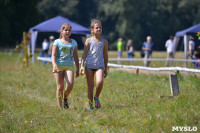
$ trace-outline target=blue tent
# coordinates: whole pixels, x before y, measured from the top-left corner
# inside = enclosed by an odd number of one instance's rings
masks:
[[[181,31],[176,32],[176,37],[178,37],[186,35],[191,35],[192,34],[200,31],[200,24],[196,24],[198,25],[195,25],[186,29],[185,29]]]
[[[68,19],[61,16],[56,16],[58,17],[55,17],[51,19],[45,21],[29,29],[29,32],[31,32],[31,39],[32,55],[32,62],[34,62],[34,57],[35,45],[37,37],[38,32],[59,32],[60,29],[63,23],[67,23],[71,24],[72,28],[72,34],[75,34],[86,35],[90,34],[90,30],[87,28],[71,21]]]
[[[176,47],[179,41],[180,37],[184,37],[184,47],[185,59],[187,59],[188,55],[188,51],[189,47],[188,49],[189,45],[188,47],[189,43],[189,39],[190,35],[191,35],[197,32],[200,32],[200,24],[196,24],[198,25],[195,25],[186,29],[176,32],[175,39],[175,47]],[[185,68],[187,64],[186,63],[185,61]]]
[[[63,23],[67,23],[71,24],[72,28],[72,34],[81,34],[85,35],[86,34],[90,34],[90,30],[89,29],[78,24],[73,22],[68,19],[61,16],[56,16],[58,17],[55,17],[46,21],[43,22],[29,29],[29,31],[47,32],[59,32],[60,28]]]

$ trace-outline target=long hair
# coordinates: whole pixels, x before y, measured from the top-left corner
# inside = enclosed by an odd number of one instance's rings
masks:
[[[131,46],[132,44],[132,40],[130,38],[127,43],[127,46]]]
[[[63,23],[65,24],[62,24],[60,31],[60,35],[59,39],[63,38],[62,37],[61,31],[68,27],[70,27],[72,30],[72,28],[71,24],[67,23]]]
[[[92,18],[90,27],[91,31],[91,35],[93,36],[92,30],[97,22],[98,23],[101,25],[101,22],[100,21],[96,19],[93,19]]]

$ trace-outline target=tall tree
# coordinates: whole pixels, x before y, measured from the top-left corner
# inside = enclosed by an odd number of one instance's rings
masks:
[[[28,31],[29,28],[38,22],[38,13],[36,8],[37,2],[37,0],[33,0],[29,1],[25,0],[1,0],[0,3],[0,20],[1,18],[0,25],[0,35],[1,37],[0,42],[1,46],[4,46],[10,44],[11,46],[15,45],[16,41],[20,42],[22,37],[22,32],[24,31]]]
[[[156,0],[152,1],[146,0],[115,0],[117,1],[111,0],[102,0],[100,5],[98,9],[98,13],[104,24],[107,25],[107,29],[108,29],[106,33],[112,43],[119,37],[123,37],[125,40],[129,39],[133,39],[134,45],[136,49],[140,49],[142,42],[146,40],[146,35],[151,35],[155,44],[155,50],[164,50],[164,44],[169,35],[173,35],[178,30],[180,30],[198,23],[199,19],[200,9],[198,7],[200,1],[196,0],[191,1],[189,0]],[[113,43],[111,46],[111,48],[117,44]]]
[[[102,21],[103,31],[103,35],[109,40],[110,44],[110,49],[116,48],[116,41],[118,37],[123,37],[125,41],[129,39],[133,39],[134,45],[137,50],[141,49],[141,44],[145,41],[147,35],[151,35],[155,44],[155,50],[164,50],[164,44],[165,42],[171,34],[175,34],[176,31],[181,30],[188,27],[193,25],[199,23],[200,19],[200,7],[199,9],[200,1],[198,0],[156,0],[152,1],[148,0],[100,0],[102,1],[94,0],[40,0],[42,1],[33,0],[29,1],[25,0],[0,0],[0,45],[4,44],[15,43],[16,40],[20,40],[22,32],[25,30],[27,31],[30,27],[40,22],[59,15],[69,18],[71,20],[81,24],[89,28],[90,21],[92,18],[96,18]],[[40,19],[38,22],[38,11],[40,15]]]
[[[77,14],[78,14],[78,13],[75,7],[77,4],[79,0],[72,0],[74,1],[68,0],[43,0],[39,2],[37,8],[38,6],[38,10],[40,14],[40,20],[43,21],[59,15],[66,17],[72,17]]]

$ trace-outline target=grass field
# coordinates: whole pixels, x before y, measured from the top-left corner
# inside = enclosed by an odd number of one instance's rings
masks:
[[[131,73],[120,71],[115,71],[109,72],[108,76],[104,81],[104,86],[100,98],[102,104],[102,108],[89,112],[88,107],[87,92],[86,79],[82,76],[76,79],[73,90],[69,97],[70,109],[65,110],[61,110],[57,107],[56,100],[56,85],[55,80],[51,72],[51,65],[48,63],[44,65],[39,62],[33,64],[30,63],[28,71],[21,67],[18,59],[19,55],[18,53],[10,53],[0,52],[0,133],[13,132],[17,133],[28,132],[64,132],[69,133],[76,132],[81,133],[85,132],[110,133],[120,132],[121,133],[129,133],[127,132],[140,133],[153,132],[157,133],[166,132],[172,132],[172,126],[182,126],[197,127],[200,131],[200,78],[194,74],[184,75],[178,75],[180,95],[171,98],[165,97],[161,98],[158,96],[166,96],[170,95],[170,88],[168,75],[141,74],[137,75]],[[154,53],[155,58],[165,57],[165,53]],[[109,52],[109,57],[116,57],[116,52]]]

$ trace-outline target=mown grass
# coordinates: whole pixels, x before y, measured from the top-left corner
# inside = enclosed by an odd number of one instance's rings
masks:
[[[73,90],[69,97],[70,109],[64,110],[58,109],[56,102],[56,85],[55,80],[51,72],[51,65],[48,63],[44,65],[39,62],[33,64],[30,63],[28,71],[22,68],[18,60],[19,54],[15,52],[11,54],[0,52],[0,125],[0,132],[68,132],[101,132],[112,133],[119,132],[123,133],[130,132],[140,133],[153,132],[171,132],[173,126],[197,126],[200,130],[200,78],[194,74],[184,75],[178,75],[180,95],[172,98],[165,97],[161,98],[158,96],[166,96],[170,95],[170,91],[168,75],[141,74],[137,75],[131,73],[119,71],[111,71],[104,82],[104,87],[100,99],[102,104],[102,108],[91,112],[88,111],[88,105],[86,80],[83,75],[76,79]],[[109,52],[109,55],[114,56],[117,54]]]

